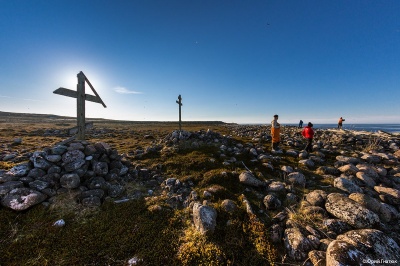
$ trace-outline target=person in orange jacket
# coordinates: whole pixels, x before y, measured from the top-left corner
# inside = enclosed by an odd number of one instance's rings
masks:
[[[338,121],[338,129],[342,129],[342,125],[343,121],[345,121],[345,119],[343,119],[341,116]]]
[[[280,136],[280,123],[276,120],[278,120],[278,115],[276,114],[275,113],[274,118],[271,122],[271,127],[272,145],[272,151],[279,150]]]
[[[307,144],[305,148],[306,151],[308,152],[312,152],[312,142],[314,135],[313,125],[310,121],[307,126],[302,130],[302,133],[303,137],[307,139]]]

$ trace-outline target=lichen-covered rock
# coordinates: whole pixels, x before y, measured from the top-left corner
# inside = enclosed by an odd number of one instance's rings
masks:
[[[394,189],[395,188],[390,188],[382,186],[375,186],[374,188],[378,193],[383,194],[388,196],[394,204],[396,204],[400,205],[400,190]]]
[[[349,198],[359,203],[363,206],[376,213],[378,213],[380,208],[380,201],[374,198],[362,193],[353,193],[349,195]]]
[[[283,228],[278,224],[273,224],[270,229],[270,236],[273,243],[281,243],[283,235]]]
[[[67,172],[71,172],[78,169],[83,165],[85,164],[85,156],[83,152],[79,150],[70,150],[72,151],[68,151],[62,155],[62,159],[63,165],[65,169]]]
[[[369,176],[369,177],[373,178],[375,182],[377,182],[379,177],[378,173],[377,172],[373,166],[369,164],[364,163],[362,164],[357,164],[357,168],[362,172]]]
[[[339,155],[340,156],[336,156],[336,160],[339,161],[340,161],[352,164],[356,164],[360,162],[360,160],[359,159],[354,157],[350,157]]]
[[[60,181],[61,186],[68,189],[73,189],[79,187],[80,183],[80,179],[78,175],[73,173],[69,174],[63,174],[65,175],[61,176]]]
[[[101,206],[101,199],[99,197],[95,196],[91,197],[88,197],[83,199],[82,201],[82,205],[88,207],[97,207]]]
[[[103,176],[107,175],[108,171],[108,164],[105,162],[97,162],[93,163],[93,170],[95,174],[99,176]]]
[[[375,226],[381,222],[377,214],[359,204],[358,202],[354,201],[343,195],[338,193],[332,193],[328,195],[325,205],[327,211],[334,216],[348,223],[356,228],[371,228]]]
[[[239,176],[239,181],[243,184],[255,187],[260,187],[265,185],[265,182],[263,182],[256,178],[252,173],[248,172],[242,172]]]
[[[356,173],[356,177],[361,180],[365,184],[369,187],[374,188],[372,187],[376,186],[376,183],[373,178],[369,176],[365,173],[361,171],[360,171]]]
[[[315,190],[313,191],[312,191],[306,195],[306,199],[311,205],[316,206],[324,207],[327,196],[327,194],[325,191],[321,190]]]
[[[278,197],[274,196],[276,195],[269,194],[264,197],[263,202],[267,210],[275,210],[281,207],[281,202]]]
[[[342,166],[337,169],[343,173],[354,174],[356,174],[359,170],[355,165],[351,164],[348,164],[343,166]]]
[[[29,163],[22,163],[24,164],[17,165],[11,168],[6,174],[7,175],[9,175],[17,177],[22,177],[27,175],[31,169]]]
[[[326,252],[326,265],[329,266],[362,265],[369,260],[373,258],[362,252],[352,245],[344,241],[334,240],[329,245]]]
[[[351,193],[355,193],[357,192],[362,193],[363,191],[361,188],[351,181],[347,179],[342,177],[339,177],[334,179],[334,187],[335,187],[344,191],[350,194]]]
[[[15,188],[7,193],[3,198],[0,203],[5,207],[7,207],[17,211],[20,211],[25,210],[44,201],[47,197],[46,195],[33,189],[27,188]]]
[[[302,261],[306,259],[308,255],[308,252],[312,250],[312,246],[310,240],[304,235],[303,234],[299,228],[293,227],[294,228],[289,228],[285,230],[284,235],[284,243],[287,253],[288,257],[292,259],[298,261]]]
[[[215,209],[209,206],[203,205],[199,203],[194,203],[193,208],[193,219],[195,227],[200,233],[205,234],[213,234],[214,230],[215,230],[216,224],[217,213]]]
[[[7,182],[0,184],[0,197],[1,197],[5,195],[10,191],[16,188],[20,188],[25,186],[24,185],[21,181],[11,181]]]
[[[290,173],[287,177],[287,180],[294,185],[303,186],[305,186],[306,180],[305,176],[302,173],[298,172],[292,172],[294,173]]]
[[[273,181],[273,182],[269,184],[267,189],[269,192],[273,192],[282,193],[286,191],[285,184],[283,182],[277,181]]]
[[[46,157],[47,154],[45,152],[37,151],[36,153],[35,151],[30,159],[33,163],[35,168],[39,168],[45,170],[49,169],[52,165],[49,161],[47,161],[45,157]]]
[[[237,210],[237,206],[236,205],[234,201],[233,203],[233,201],[229,199],[226,199],[221,202],[221,208],[227,212],[230,213],[232,213]]]
[[[299,160],[299,164],[302,164],[309,168],[311,168],[315,166],[315,164],[313,160],[307,159],[303,159],[305,160]]]
[[[362,252],[369,255],[375,259],[380,258],[378,259],[390,260],[400,262],[400,247],[393,239],[389,237],[381,231],[374,229],[361,229],[349,231],[337,237],[337,240],[346,242],[352,245]]]
[[[346,222],[343,221],[339,219],[324,219],[323,222],[324,228],[325,226],[328,231],[331,231],[338,235],[348,231],[352,230],[352,226]]]
[[[333,167],[325,166],[320,166],[316,171],[317,174],[326,175],[335,175],[335,176],[340,174],[340,172],[337,168]]]

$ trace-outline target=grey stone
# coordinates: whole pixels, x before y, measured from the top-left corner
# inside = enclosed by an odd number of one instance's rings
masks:
[[[327,197],[327,193],[325,191],[321,190],[316,190],[312,191],[306,195],[306,199],[311,205],[316,206],[324,207],[325,202]]]
[[[312,245],[309,239],[305,236],[304,236],[299,228],[293,227],[294,228],[289,228],[285,230],[284,237],[284,242],[285,248],[289,257],[290,258],[296,261],[302,261],[306,259],[308,255],[307,256],[308,252],[312,250]]]
[[[193,208],[193,218],[194,224],[197,230],[202,234],[207,234],[205,235],[213,234],[216,226],[216,223],[217,213],[215,209],[209,206],[206,206],[199,203],[194,203]]]
[[[24,184],[20,181],[10,181],[0,184],[0,197],[4,196],[5,195],[10,191],[16,188],[20,188],[24,187]]]
[[[222,209],[229,213],[233,213],[234,212],[237,210],[237,206],[236,205],[233,201],[229,199],[226,199],[222,201],[221,205]]]
[[[247,185],[256,187],[260,187],[265,185],[265,182],[263,182],[256,178],[252,173],[248,172],[243,172],[239,175],[239,179],[240,183]]]
[[[305,176],[302,173],[298,172],[292,172],[294,173],[290,173],[287,177],[287,179],[291,184],[301,186],[305,186],[306,180]]]
[[[105,162],[97,162],[93,164],[93,170],[96,175],[103,176],[107,175],[108,171],[108,164]]]
[[[373,258],[362,252],[352,245],[344,241],[334,240],[329,245],[326,252],[326,266],[351,265],[364,265],[364,262],[373,259]]]
[[[88,207],[100,207],[101,205],[101,199],[99,197],[95,196],[91,197],[88,197],[83,199],[82,201],[82,205]]]
[[[50,184],[47,182],[39,180],[35,180],[35,181],[29,183],[29,187],[30,187],[39,191],[45,190],[44,189],[49,187]]]
[[[80,185],[80,177],[76,174],[73,173],[69,174],[63,174],[65,175],[61,176],[60,181],[61,186],[65,188],[70,189],[78,188]]]
[[[351,181],[347,179],[342,177],[339,177],[334,179],[334,187],[335,187],[344,191],[350,194],[350,193],[354,193],[359,192],[357,193],[362,193],[363,191],[361,188]]]
[[[266,195],[263,200],[263,202],[267,210],[275,210],[280,208],[281,206],[282,205],[280,200],[275,195],[269,194],[271,195]]]
[[[381,231],[374,229],[361,229],[359,230],[354,230],[350,231],[338,236],[337,240],[346,242],[352,245],[362,252],[369,255],[375,259],[377,258],[385,260],[395,260],[400,263],[400,254],[399,252],[400,248],[398,244],[391,238]]]
[[[11,168],[6,174],[7,175],[16,176],[14,177],[19,177],[26,176],[29,172],[31,169],[29,163],[25,163],[18,165]]]
[[[0,203],[5,207],[7,207],[17,211],[20,211],[25,210],[44,201],[47,197],[46,195],[35,190],[27,188],[15,188],[7,193],[3,198]]]
[[[358,202],[354,201],[343,195],[338,193],[332,193],[328,195],[325,205],[327,211],[334,216],[348,223],[356,228],[371,228],[375,226],[381,222],[377,214],[364,207],[360,204]]]

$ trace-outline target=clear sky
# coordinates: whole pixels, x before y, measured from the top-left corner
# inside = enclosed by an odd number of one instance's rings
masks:
[[[83,71],[108,107],[88,101],[86,105],[86,117],[142,121],[178,121],[178,94],[182,95],[182,120],[217,120],[240,123],[269,123],[276,112],[282,123],[297,123],[300,119],[317,123],[335,123],[341,115],[349,123],[400,123],[400,0],[297,1],[189,0],[144,0],[138,1],[106,0],[0,0],[0,111],[76,116],[76,99],[53,94],[54,90],[60,87],[76,90],[77,74]],[[85,92],[92,93],[88,85]]]

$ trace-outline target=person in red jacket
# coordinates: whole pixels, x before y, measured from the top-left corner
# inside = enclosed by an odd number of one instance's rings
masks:
[[[313,125],[310,121],[307,126],[303,129],[302,133],[303,137],[307,139],[307,145],[305,149],[308,152],[312,152],[312,142],[314,135]]]

